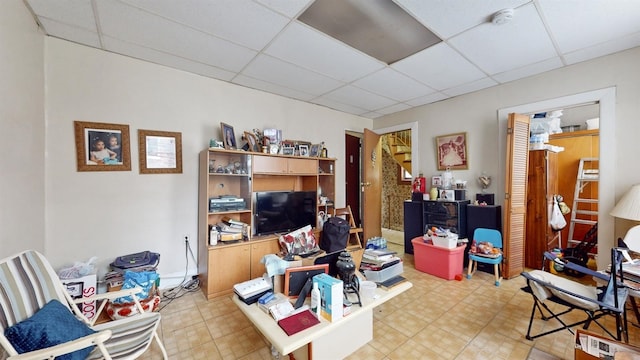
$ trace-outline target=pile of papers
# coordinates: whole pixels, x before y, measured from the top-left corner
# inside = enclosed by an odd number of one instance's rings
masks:
[[[384,269],[396,264],[401,261],[396,252],[385,249],[365,249],[361,262],[360,270],[369,270],[376,271]]]

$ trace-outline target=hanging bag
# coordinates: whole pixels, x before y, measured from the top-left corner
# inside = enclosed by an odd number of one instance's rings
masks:
[[[554,199],[552,211],[550,219],[550,224],[551,228],[555,231],[560,231],[566,227],[567,223],[560,209],[556,196],[554,196]]]

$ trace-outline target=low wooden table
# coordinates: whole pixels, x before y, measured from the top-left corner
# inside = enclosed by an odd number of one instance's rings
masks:
[[[363,306],[352,305],[350,314],[337,321],[330,322],[321,317],[320,323],[289,337],[271,316],[260,309],[257,304],[247,305],[234,294],[233,301],[252,323],[281,355],[294,353],[296,359],[343,359],[373,339],[373,308],[412,288],[411,282],[406,281],[388,290],[376,289],[374,298],[362,298]]]

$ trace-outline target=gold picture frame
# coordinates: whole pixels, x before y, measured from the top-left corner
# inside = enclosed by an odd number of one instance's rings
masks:
[[[131,171],[130,149],[129,126],[122,124],[116,124],[80,121],[74,121],[74,130],[76,150],[77,171]]]
[[[457,133],[439,136],[436,137],[437,169],[442,170],[450,169],[451,170],[464,170],[468,169],[467,140],[466,132]]]
[[[138,129],[139,170],[140,174],[155,174],[182,173],[182,145],[180,132],[175,132],[148,130]]]

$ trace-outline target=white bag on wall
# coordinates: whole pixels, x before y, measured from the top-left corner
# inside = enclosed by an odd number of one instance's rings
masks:
[[[554,195],[554,201],[551,215],[550,220],[550,225],[553,230],[558,231],[562,230],[566,227],[567,223],[562,213],[558,204],[557,198]]]

